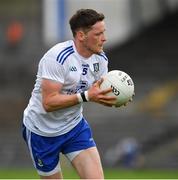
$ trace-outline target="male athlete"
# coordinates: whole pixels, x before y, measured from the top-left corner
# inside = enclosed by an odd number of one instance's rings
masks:
[[[102,91],[99,87],[102,82],[102,76],[106,74],[108,70],[108,60],[103,51],[103,45],[106,41],[105,34],[105,30],[104,15],[91,9],[80,9],[70,18],[70,26],[73,34],[74,40],[71,40],[57,44],[53,47],[44,55],[39,63],[36,82],[29,103],[24,112],[23,125],[23,136],[26,142],[34,165],[41,179],[62,179],[62,173],[60,167],[60,153],[62,153],[69,159],[79,175],[83,179],[103,179],[104,177],[100,157],[93,139],[91,130],[89,125],[82,115],[82,106],[83,102],[91,101],[102,104],[106,106],[112,106],[115,104],[116,98],[105,95],[112,90],[110,88]]]

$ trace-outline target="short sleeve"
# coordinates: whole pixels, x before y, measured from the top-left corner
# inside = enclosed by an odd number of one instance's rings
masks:
[[[102,61],[103,67],[101,71],[101,76],[103,76],[107,74],[108,72],[108,61]]]
[[[43,57],[43,58],[40,65],[41,67],[41,77],[43,78],[52,80],[57,81],[61,83],[64,83],[65,75],[64,69],[63,65],[59,64],[58,62],[51,58],[45,57]]]
[[[102,69],[101,67],[100,75],[101,77],[107,74],[108,72],[108,59],[104,53],[100,54],[99,58],[100,56],[100,62]]]

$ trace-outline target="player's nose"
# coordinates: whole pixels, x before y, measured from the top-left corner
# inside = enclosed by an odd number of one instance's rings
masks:
[[[105,34],[102,34],[101,39],[102,43],[103,42],[107,41]]]

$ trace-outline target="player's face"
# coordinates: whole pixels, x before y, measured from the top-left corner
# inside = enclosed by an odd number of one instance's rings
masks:
[[[92,26],[92,28],[86,33],[85,34],[85,38],[83,42],[83,44],[86,50],[90,52],[92,54],[97,54],[103,51],[103,46],[106,40],[105,33],[104,35],[105,31],[105,25],[104,21],[100,21],[98,22]]]

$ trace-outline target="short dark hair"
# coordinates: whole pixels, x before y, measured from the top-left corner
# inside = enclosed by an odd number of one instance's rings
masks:
[[[101,13],[99,13],[92,9],[81,9],[77,11],[71,18],[69,22],[74,38],[76,34],[76,31],[80,29],[80,28],[84,30],[84,31],[90,29],[96,22],[104,20],[105,16]]]

